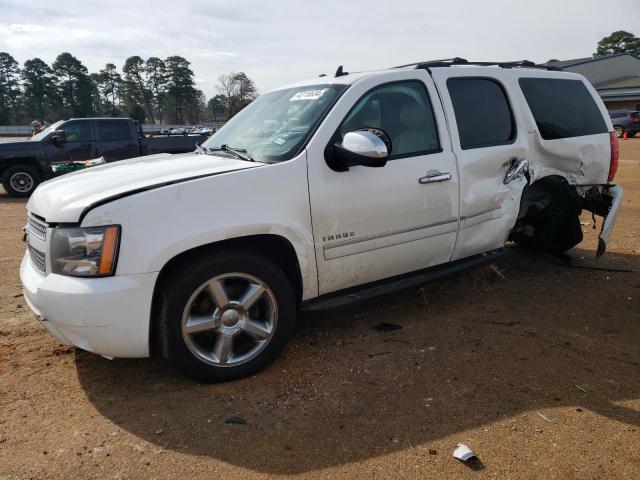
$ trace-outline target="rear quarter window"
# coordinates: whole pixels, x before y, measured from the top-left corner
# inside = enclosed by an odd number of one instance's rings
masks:
[[[514,141],[516,134],[516,129],[510,106],[503,88],[496,80],[487,78],[459,77],[448,79],[447,86],[454,110],[460,140],[461,148],[466,149],[478,148],[508,144]]]
[[[519,83],[523,93],[536,122],[539,132],[543,139],[550,140],[583,136],[604,133],[608,132],[607,126],[600,111],[591,94],[581,80],[540,78],[520,78]]]

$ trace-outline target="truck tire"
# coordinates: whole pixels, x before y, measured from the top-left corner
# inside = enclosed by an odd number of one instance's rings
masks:
[[[293,290],[284,272],[270,259],[244,251],[221,251],[184,262],[164,277],[169,279],[161,288],[158,331],[162,350],[166,358],[180,371],[196,380],[206,382],[223,382],[252,375],[266,367],[284,348],[294,328],[296,313],[296,303]]]
[[[34,167],[27,165],[15,165],[6,169],[2,178],[2,183],[4,188],[8,194],[14,197],[29,197],[42,180],[39,172]]]

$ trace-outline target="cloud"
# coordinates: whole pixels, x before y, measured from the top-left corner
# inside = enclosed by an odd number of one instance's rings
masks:
[[[67,51],[78,57],[91,71],[97,72],[109,61],[121,67],[128,56],[138,55],[142,57],[180,55],[191,61],[199,85],[208,97],[214,95],[217,78],[228,71],[243,71],[253,78],[261,92],[323,73],[332,74],[340,63],[349,71],[384,68],[414,61],[457,56],[477,60],[507,60],[528,58],[535,61],[588,56],[594,51],[597,41],[614,30],[625,29],[640,35],[640,8],[626,8],[624,15],[603,15],[602,0],[537,0],[534,4],[502,0],[451,0],[445,4],[416,0],[389,2],[385,0],[325,0],[321,2],[238,0],[231,2],[227,0],[154,0],[153,4],[126,0],[56,0],[55,5],[43,2],[26,5],[23,0],[0,0],[0,51],[8,51],[20,62],[37,56],[50,63],[59,53]]]
[[[27,24],[9,24],[9,29],[15,32],[22,33],[26,33],[43,32],[48,31],[46,27],[41,25]]]

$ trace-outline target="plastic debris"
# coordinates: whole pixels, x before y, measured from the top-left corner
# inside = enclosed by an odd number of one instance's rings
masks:
[[[453,456],[463,462],[467,462],[471,459],[476,458],[476,454],[466,445],[462,443],[459,443],[453,453]]]
[[[587,393],[587,390],[583,388],[583,387],[579,385],[574,383],[575,387],[579,390],[585,393]]]
[[[95,166],[105,164],[106,162],[103,156],[98,158],[87,160],[79,160],[58,164],[51,167],[54,172],[57,173],[62,174],[84,169]]]
[[[537,415],[545,421],[551,423],[557,423],[553,421],[550,418],[543,414],[539,412],[536,412]]]

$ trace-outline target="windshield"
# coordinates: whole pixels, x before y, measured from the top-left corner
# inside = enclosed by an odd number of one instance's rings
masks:
[[[44,139],[45,137],[58,128],[59,128],[63,122],[62,120],[52,124],[35,135],[30,138],[31,141],[39,141]]]
[[[261,96],[240,112],[201,146],[206,153],[224,148],[232,149],[244,152],[248,157],[257,161],[270,163],[288,160],[295,157],[340,95],[348,87],[345,85],[315,85],[279,90]]]

